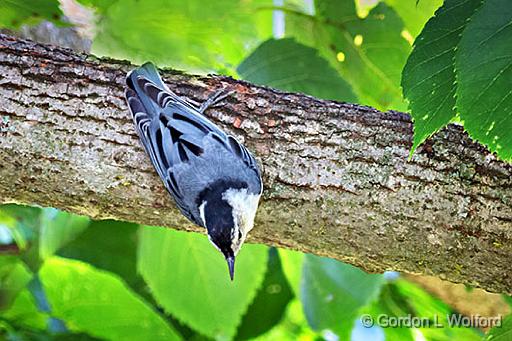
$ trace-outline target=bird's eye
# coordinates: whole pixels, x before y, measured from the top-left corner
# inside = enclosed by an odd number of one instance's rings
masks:
[[[242,237],[242,233],[239,229],[238,234],[238,239],[240,240]]]

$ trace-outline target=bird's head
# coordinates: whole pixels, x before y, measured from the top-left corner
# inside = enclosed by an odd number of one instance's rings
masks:
[[[260,195],[249,193],[247,183],[223,181],[211,185],[201,197],[201,201],[199,208],[202,221],[207,230],[209,240],[223,255],[228,263],[229,273],[232,281],[234,277],[234,270],[235,258],[244,242],[247,236],[248,232],[252,229]]]

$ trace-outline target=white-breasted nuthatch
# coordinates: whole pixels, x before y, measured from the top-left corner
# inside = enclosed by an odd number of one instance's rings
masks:
[[[227,134],[203,115],[204,111],[227,96],[218,93],[209,99],[199,107],[173,93],[162,81],[155,66],[149,62],[127,74],[127,88],[125,94],[139,137],[157,172],[182,213],[195,224],[206,228],[209,240],[224,256],[228,264],[230,277],[233,281],[235,258],[253,225],[255,216],[262,190],[262,183],[260,171],[256,161],[249,151],[232,136]]]

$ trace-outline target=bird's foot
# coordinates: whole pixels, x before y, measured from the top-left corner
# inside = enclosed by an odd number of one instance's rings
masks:
[[[218,90],[207,98],[207,100],[200,105],[198,111],[202,114],[208,109],[220,106],[222,101],[235,92],[234,91],[234,90],[228,88],[225,88]]]

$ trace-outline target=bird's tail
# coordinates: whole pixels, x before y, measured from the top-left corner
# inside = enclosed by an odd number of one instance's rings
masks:
[[[161,110],[157,99],[158,93],[163,91],[170,92],[163,82],[156,67],[151,62],[147,62],[138,68],[133,70],[127,75],[126,80],[127,89],[126,90],[126,97],[131,109],[132,113],[143,112],[150,117],[154,116]]]

